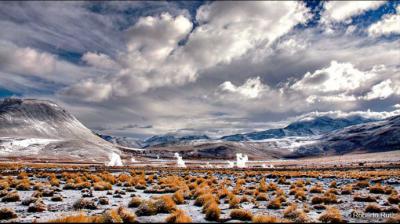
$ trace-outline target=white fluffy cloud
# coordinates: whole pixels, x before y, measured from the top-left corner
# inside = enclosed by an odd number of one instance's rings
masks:
[[[141,18],[131,27],[126,31],[126,51],[119,53],[116,61],[122,68],[117,73],[102,77],[98,80],[82,81],[63,92],[74,96],[74,90],[91,86],[86,84],[93,82],[105,82],[112,86],[112,91],[105,91],[111,95],[102,97],[89,96],[82,99],[109,99],[114,96],[129,96],[133,94],[145,92],[151,89],[168,86],[179,86],[196,80],[200,72],[217,65],[230,63],[234,59],[240,58],[252,49],[269,47],[275,40],[288,32],[296,25],[304,22],[309,18],[308,9],[300,2],[214,2],[202,6],[197,10],[196,19],[199,25],[192,31],[192,22],[183,15],[173,16],[168,13],[164,13],[159,16],[149,16]],[[82,59],[93,65],[110,64],[110,59],[103,55],[88,54]],[[96,91],[86,91],[90,95],[96,95]],[[253,92],[248,95],[253,96]]]
[[[367,31],[368,31],[369,35],[373,36],[377,36],[393,34],[400,34],[400,4],[396,9],[396,14],[386,15],[383,16],[382,20],[375,23],[370,26]]]
[[[265,89],[267,87],[261,82],[260,77],[255,77],[257,78],[251,78],[247,79],[245,83],[243,85],[239,86],[234,85],[231,81],[226,81],[219,86],[219,89],[223,92],[233,93],[238,94],[243,97],[252,99],[260,96]]]
[[[394,89],[392,87],[392,81],[389,79],[387,79],[373,86],[370,92],[368,92],[366,96],[360,98],[368,100],[377,99],[385,99],[395,93]]]
[[[82,56],[82,60],[88,64],[95,67],[99,68],[110,69],[117,68],[118,66],[109,56],[101,53],[91,52],[87,52]]]
[[[375,76],[375,73],[361,71],[356,68],[350,63],[343,63],[332,61],[329,67],[323,68],[311,73],[310,72],[306,73],[302,79],[294,83],[291,88],[302,91],[310,93],[348,93],[362,86],[366,82]]]
[[[56,64],[56,58],[52,55],[45,52],[41,52],[35,49],[29,47],[21,48],[14,45],[3,41],[0,45],[0,56],[3,60],[0,64],[3,70],[14,73],[25,74],[29,74],[39,76],[43,76],[51,74],[55,70]]]
[[[321,16],[321,22],[330,24],[328,23],[342,22],[347,20],[354,16],[359,15],[366,11],[373,9],[377,9],[377,8],[385,3],[385,1],[329,1],[324,4],[324,11]]]

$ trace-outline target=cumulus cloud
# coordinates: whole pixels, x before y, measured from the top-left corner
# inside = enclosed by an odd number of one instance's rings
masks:
[[[321,16],[321,21],[324,23],[329,23],[342,22],[347,20],[354,16],[359,15],[368,10],[376,9],[385,3],[385,1],[329,1],[324,4],[324,10]]]
[[[0,42],[0,56],[3,60],[0,63],[2,70],[14,73],[25,74],[29,74],[33,75],[40,76],[51,74],[55,70],[56,62],[56,58],[52,55],[45,52],[41,52],[35,49],[28,47],[21,48],[17,46],[7,42]]]
[[[396,9],[396,14],[392,14],[386,15],[383,16],[382,20],[379,21],[373,24],[368,28],[367,32],[372,36],[377,36],[395,34],[399,34],[400,32],[400,4]]]
[[[183,15],[173,16],[168,13],[164,13],[158,16],[149,16],[140,18],[135,24],[126,31],[126,50],[118,54],[117,63],[123,67],[117,74],[111,74],[100,79],[105,80],[112,85],[113,91],[106,91],[111,95],[101,98],[89,96],[81,99],[108,99],[115,96],[128,96],[132,94],[145,92],[151,89],[167,86],[180,86],[190,82],[194,82],[198,77],[201,71],[222,63],[225,64],[234,59],[242,56],[252,49],[271,45],[275,40],[288,32],[296,25],[305,22],[309,17],[307,8],[301,2],[245,2],[240,3],[220,2],[213,2],[198,8],[196,15],[196,19],[199,25],[192,31],[192,22]],[[74,90],[79,88],[72,87],[65,92],[73,97]],[[91,55],[92,63],[102,57]],[[96,94],[95,90],[86,92],[91,95]],[[89,81],[84,81],[76,86],[83,85]]]
[[[350,63],[343,63],[335,61],[332,61],[328,67],[317,70],[312,73],[311,72],[307,72],[302,79],[295,82],[291,87],[292,89],[304,92],[311,94],[316,94],[320,93],[323,94],[327,93],[334,94],[338,94],[334,97],[340,98],[338,99],[345,97],[350,94],[355,90],[359,88],[368,81],[375,77],[377,75],[368,71],[361,71],[356,68]]]
[[[239,95],[243,97],[251,99],[259,97],[262,93],[264,91],[265,91],[266,86],[261,82],[260,77],[255,77],[257,78],[251,78],[247,79],[245,83],[243,85],[239,86],[234,85],[231,81],[226,81],[219,86],[219,89],[223,92],[234,93]]]
[[[366,96],[360,98],[368,100],[377,99],[385,99],[395,93],[392,87],[392,81],[389,79],[386,80],[381,82],[373,86],[371,91],[366,94]]]
[[[110,69],[117,68],[118,66],[109,56],[101,53],[91,52],[87,52],[82,56],[82,60],[88,64],[88,65],[93,66],[99,68]]]

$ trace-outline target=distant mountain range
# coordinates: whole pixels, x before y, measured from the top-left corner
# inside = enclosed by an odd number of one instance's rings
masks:
[[[257,141],[269,139],[278,139],[288,137],[298,137],[319,135],[353,125],[376,121],[376,119],[366,118],[356,115],[343,118],[334,118],[327,116],[322,116],[304,119],[290,124],[283,128],[273,129],[262,131],[240,134],[231,135],[213,139],[206,135],[195,135],[177,136],[169,134],[167,135],[157,135],[144,140],[106,135],[98,135],[110,142],[119,144],[124,146],[144,148],[153,147],[163,147],[175,145],[186,145],[192,143],[223,141],[234,142]]]
[[[282,128],[270,129],[262,131],[212,138],[205,135],[193,135],[179,136],[170,134],[154,136],[143,140],[131,138],[97,134],[87,128],[72,115],[58,105],[50,101],[30,99],[5,99],[0,101],[0,160],[31,160],[35,159],[74,162],[95,162],[106,163],[115,153],[128,160],[132,155],[137,156],[172,158],[176,151],[186,159],[234,159],[237,153],[245,153],[249,158],[258,160],[338,155],[362,152],[377,152],[395,150],[400,150],[400,116],[396,116],[382,120],[377,120],[356,116],[337,118],[322,116],[298,120]]]

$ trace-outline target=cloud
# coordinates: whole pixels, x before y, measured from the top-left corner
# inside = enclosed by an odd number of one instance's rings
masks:
[[[296,25],[305,22],[309,17],[307,8],[300,2],[255,2],[245,3],[213,2],[198,8],[196,15],[196,20],[199,25],[192,30],[193,25],[191,21],[183,15],[173,16],[168,13],[163,13],[158,16],[149,16],[140,18],[135,24],[126,31],[125,36],[127,40],[125,51],[119,52],[116,62],[123,68],[115,74],[99,78],[99,82],[105,81],[112,86],[113,91],[108,91],[109,97],[85,97],[81,99],[109,99],[113,97],[125,97],[138,93],[142,93],[152,89],[168,86],[179,86],[195,81],[202,70],[221,64],[228,63],[232,60],[243,56],[251,49],[268,46],[278,38],[288,32]],[[73,97],[74,90],[79,88],[71,87],[66,93]],[[89,82],[84,80],[82,84],[75,84],[79,86]],[[88,91],[88,94],[97,94],[93,91]]]
[[[45,76],[50,74],[54,72],[56,65],[56,58],[52,55],[45,52],[41,52],[35,49],[28,47],[20,48],[10,43],[4,42],[0,42],[0,56],[3,60],[0,63],[2,70],[14,73],[23,74],[29,74],[39,76]]]
[[[265,89],[267,87],[261,82],[260,77],[256,77],[256,78],[248,78],[244,84],[240,86],[236,86],[229,81],[226,81],[219,86],[219,90],[223,92],[234,93],[239,95],[243,97],[251,99],[259,97]]]
[[[368,100],[376,99],[380,99],[382,100],[387,98],[393,94],[395,93],[392,87],[392,81],[389,79],[386,80],[381,82],[373,86],[371,91],[366,94],[366,96],[360,98]]]
[[[369,10],[376,9],[385,3],[385,1],[328,1],[330,2],[325,2],[324,6],[324,10],[321,16],[321,21],[324,23],[333,23],[342,22],[347,20],[354,16],[359,15]]]
[[[107,55],[101,53],[91,52],[86,52],[82,57],[81,59],[89,65],[92,66],[99,68],[108,69],[114,69],[118,67],[118,66],[114,60],[113,60]]]
[[[396,9],[396,14],[392,14],[384,15],[382,19],[379,21],[373,24],[369,27],[367,31],[369,35],[377,37],[378,36],[394,34],[400,34],[400,4]]]
[[[356,68],[350,63],[343,63],[335,61],[331,61],[329,67],[324,68],[317,70],[313,73],[307,72],[302,79],[295,82],[291,87],[292,89],[301,91],[309,93],[329,93],[342,94],[346,95],[359,88],[369,80],[373,78],[376,74],[369,72],[361,71]]]

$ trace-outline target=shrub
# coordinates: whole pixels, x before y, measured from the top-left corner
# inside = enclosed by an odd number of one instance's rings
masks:
[[[391,195],[387,198],[389,199],[387,199],[390,204],[399,204],[400,202],[400,195],[394,194]]]
[[[141,202],[142,204],[142,199],[139,197],[135,197],[131,198],[131,199],[129,203],[128,202],[128,207],[131,207],[132,208],[140,206]]]
[[[338,203],[337,199],[335,195],[335,194],[330,193],[326,193],[322,196],[316,196],[312,198],[311,203],[314,204],[322,204],[320,203],[329,204],[333,204]]]
[[[35,197],[30,197],[25,199],[24,199],[21,204],[27,206],[28,206],[32,203],[34,203],[39,199]]]
[[[297,205],[295,204],[291,204],[291,205],[287,207],[284,211],[284,217],[287,218],[288,218],[296,222],[297,223],[304,223],[309,221],[309,219],[308,217],[303,210],[297,209]]]
[[[157,210],[160,213],[170,213],[176,210],[176,205],[171,196],[167,195],[163,195],[165,196],[161,196],[160,199],[157,200],[155,204],[156,204]]]
[[[329,186],[331,188],[336,188],[337,186],[337,185],[336,181],[332,181]]]
[[[211,221],[218,221],[220,216],[221,211],[216,202],[212,202],[207,208],[205,212],[205,219]]]
[[[268,199],[268,197],[266,193],[261,193],[257,195],[256,198],[257,201],[267,201]]]
[[[107,210],[97,219],[95,220],[101,223],[123,223],[123,222],[122,218],[121,218],[116,210]]]
[[[97,207],[94,201],[92,200],[90,200],[86,198],[82,198],[78,200],[73,204],[73,208],[76,210],[85,209],[93,209],[91,210],[97,209]]]
[[[183,193],[181,190],[179,190],[175,192],[172,197],[175,203],[178,204],[184,204],[185,201]]]
[[[136,221],[136,216],[135,214],[131,212],[127,209],[123,207],[119,207],[117,210],[118,213],[124,223],[135,223]]]
[[[30,181],[28,179],[24,179],[22,180],[21,180],[19,184],[16,186],[16,190],[25,191],[26,191],[30,190],[31,186]]]
[[[369,187],[369,181],[365,181],[367,180],[363,181],[360,181],[355,184],[356,187],[359,188],[365,188]]]
[[[10,187],[8,182],[6,181],[0,181],[0,190],[5,190],[9,188]]]
[[[252,220],[253,215],[251,211],[243,209],[235,209],[230,212],[230,217],[233,219],[245,221]]]
[[[363,202],[376,202],[376,198],[372,196],[368,195],[364,195],[356,194],[353,198],[354,201]]]
[[[390,217],[386,220],[384,221],[387,223],[400,223],[400,214],[398,215],[397,215]]]
[[[56,202],[60,201],[63,201],[63,197],[59,194],[57,194],[53,195],[53,197],[51,199],[51,201],[58,201]]]
[[[110,190],[112,189],[112,185],[110,183],[102,181],[103,182],[100,182],[94,183],[93,189],[96,191],[101,191]]]
[[[281,198],[277,197],[275,198],[268,203],[267,208],[272,209],[279,209],[281,206]]]
[[[66,216],[55,219],[48,221],[51,223],[91,223],[95,222],[100,223],[101,220],[99,218],[91,216],[87,216],[83,214],[77,214],[79,215]]]
[[[2,198],[2,202],[13,202],[20,201],[20,197],[18,193],[19,192],[14,191],[12,192],[10,192]]]
[[[339,210],[337,208],[333,207],[328,207],[325,212],[320,216],[319,216],[318,220],[325,223],[343,223],[343,219],[341,214]]]
[[[301,201],[305,201],[307,199],[306,194],[304,190],[298,190],[295,194],[295,198],[301,200]]]
[[[158,211],[154,201],[148,200],[146,201],[142,201],[142,202],[135,213],[136,213],[137,216],[147,216],[156,215]]]
[[[202,206],[208,201],[215,201],[215,200],[214,196],[210,193],[205,193],[207,194],[203,194],[196,198],[194,205],[197,206]]]
[[[347,195],[352,194],[353,190],[353,189],[352,185],[347,185],[343,187],[342,186],[341,193],[343,195]]]
[[[187,215],[186,214],[183,210],[178,209],[171,214],[171,215],[166,218],[166,222],[169,223],[191,223],[192,221],[191,217]]]
[[[35,202],[30,204],[28,208],[28,212],[42,212],[47,210],[47,205],[40,199],[39,199]]]
[[[365,212],[368,213],[379,213],[383,211],[383,210],[378,204],[374,203],[375,204],[370,204],[365,208]]]
[[[254,217],[253,215],[252,222],[255,223],[278,223],[283,221],[278,218],[273,216],[263,215],[255,215]]]
[[[17,218],[17,215],[13,209],[9,208],[1,208],[0,211],[0,220],[5,220]]]
[[[238,197],[234,196],[230,198],[229,203],[229,207],[230,209],[239,208],[240,203],[240,199]]]
[[[108,205],[109,204],[109,200],[108,197],[104,196],[100,196],[102,197],[99,197],[98,203],[101,205]]]
[[[323,189],[322,186],[316,185],[315,185],[311,187],[309,191],[311,193],[323,193]]]
[[[375,184],[374,186],[370,186],[369,188],[369,192],[371,193],[380,194],[384,194],[385,192],[385,188],[379,183]]]

